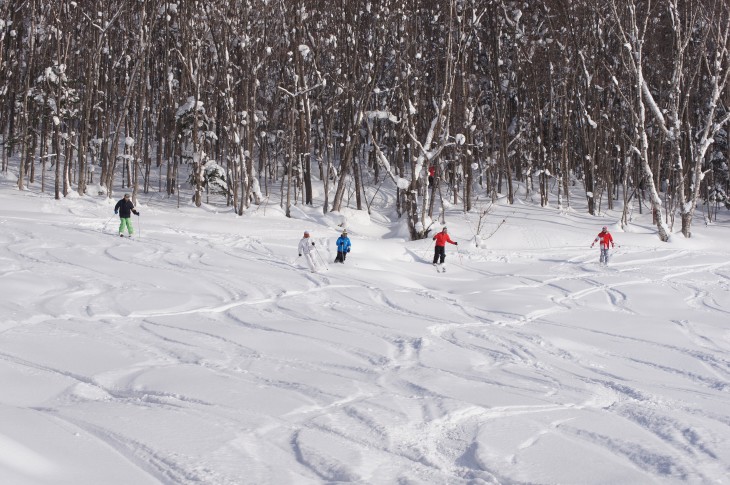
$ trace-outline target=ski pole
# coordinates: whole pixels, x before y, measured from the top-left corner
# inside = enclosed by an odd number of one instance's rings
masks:
[[[327,270],[329,270],[329,268],[327,264],[320,254],[318,249],[316,245],[314,246],[315,250],[315,254],[316,253],[318,258],[325,268]]]
[[[463,262],[461,253],[460,252],[457,243],[456,248],[458,257],[459,256],[460,263],[463,267]]]
[[[324,266],[324,270],[325,268],[328,272],[330,269],[330,268],[326,261],[324,259],[320,253],[319,255],[319,248],[316,247],[318,246],[314,246],[314,249],[317,253],[317,255]]]
[[[139,213],[137,213],[138,222],[139,230],[139,236],[137,237],[141,238],[141,225]]]
[[[317,266],[321,264],[323,266],[324,266],[324,262],[315,245],[316,264]],[[327,269],[329,268],[324,268]]]
[[[117,214],[113,215],[106,221],[102,227],[102,232],[104,232],[106,227],[111,220]]]
[[[424,238],[426,248],[424,258],[427,262],[428,261],[430,252],[431,253],[433,253],[433,240],[428,238]]]

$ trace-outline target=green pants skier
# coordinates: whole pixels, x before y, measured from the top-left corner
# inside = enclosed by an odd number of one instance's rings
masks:
[[[122,238],[125,227],[130,237],[133,235],[134,231],[131,221],[131,212],[139,216],[139,212],[134,209],[134,205],[130,198],[130,194],[124,194],[123,199],[119,200],[115,207],[114,212],[120,216],[119,236]]]

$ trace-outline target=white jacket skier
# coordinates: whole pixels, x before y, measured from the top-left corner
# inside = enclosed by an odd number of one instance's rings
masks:
[[[312,249],[316,244],[312,241],[311,241],[309,232],[305,230],[303,237],[300,241],[298,247],[298,251],[300,257],[304,255],[309,267],[312,272],[316,272],[317,267],[313,258]]]

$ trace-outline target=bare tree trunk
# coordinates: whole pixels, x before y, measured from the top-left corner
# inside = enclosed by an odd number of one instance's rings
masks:
[[[35,55],[36,8],[36,1],[30,0],[30,24],[28,32],[29,41],[29,51],[28,68],[25,74],[22,111],[23,115],[23,126],[22,139],[24,153],[29,150],[30,129],[29,108],[30,80],[33,70]],[[19,190],[24,190],[25,168],[25,158],[21,156],[21,161],[19,165],[19,172],[17,184]]]
[[[660,240],[665,242],[669,240],[670,232],[664,219],[664,213],[662,201],[657,189],[649,155],[649,142],[646,123],[646,110],[643,91],[645,86],[643,48],[649,15],[645,16],[643,25],[639,24],[635,5],[630,2],[623,13],[619,13],[615,0],[611,0],[611,5],[614,18],[618,27],[622,43],[629,52],[624,55],[625,65],[635,79],[636,85],[633,90],[634,114],[635,126],[639,147],[633,149],[639,154],[644,171],[646,184],[649,190],[653,213]],[[627,28],[623,27],[623,22],[628,22]]]

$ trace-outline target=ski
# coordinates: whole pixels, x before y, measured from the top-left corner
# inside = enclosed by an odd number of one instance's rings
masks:
[[[127,235],[120,235],[117,233],[106,233],[104,234],[108,234],[114,237],[120,239],[118,238],[136,241],[140,240],[137,238],[139,237],[134,237]]]

